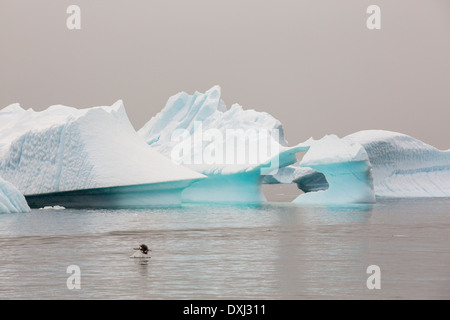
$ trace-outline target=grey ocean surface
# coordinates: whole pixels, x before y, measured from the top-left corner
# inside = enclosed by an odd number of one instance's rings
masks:
[[[298,191],[280,186],[265,186],[270,203],[259,206],[212,206],[188,205],[178,208],[143,210],[35,210],[27,214],[0,214],[0,299],[436,299],[450,299],[450,199],[380,199],[375,205],[321,206],[298,206],[289,203]],[[365,272],[370,265],[378,265],[381,269],[381,290],[369,290],[365,284],[369,275]],[[81,270],[81,290],[68,290],[66,283],[69,276],[66,272],[69,265],[78,265]],[[132,259],[133,248],[142,243],[149,245],[152,250],[150,260]]]

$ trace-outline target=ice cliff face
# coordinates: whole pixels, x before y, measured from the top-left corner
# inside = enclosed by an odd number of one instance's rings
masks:
[[[324,191],[311,192],[301,195],[293,201],[296,203],[328,204],[353,203],[375,203],[375,198],[371,166],[368,155],[364,149],[360,144],[347,142],[339,139],[336,135],[327,136],[322,139],[311,143],[311,147],[302,160],[300,166],[314,169],[324,175],[329,185],[328,189]]]
[[[0,178],[0,213],[12,213],[29,212],[30,209],[23,195],[11,184]]]
[[[421,141],[406,135],[394,132],[378,130],[369,130],[355,133],[344,138],[344,140],[353,143],[358,143],[362,145],[366,151],[373,167],[374,182],[375,192],[377,196],[384,197],[450,197],[450,150],[446,151],[441,151]]]
[[[18,104],[12,105],[0,111],[0,176],[14,184],[24,195],[32,195],[77,190],[169,182],[173,181],[202,179],[202,175],[183,167],[177,165],[148,146],[137,134],[128,119],[122,101],[119,101],[110,107],[98,107],[82,110],[58,105],[41,112],[22,109]]]

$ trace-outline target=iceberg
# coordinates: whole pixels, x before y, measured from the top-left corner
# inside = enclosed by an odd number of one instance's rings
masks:
[[[342,139],[350,143],[358,143],[364,147],[371,163],[374,183],[375,196],[392,198],[405,197],[450,197],[450,150],[442,151],[421,141],[407,135],[395,132],[380,130],[365,130],[347,136]],[[306,192],[328,189],[328,183],[321,178],[322,174],[311,168],[308,172],[301,172],[297,170],[291,175],[293,182],[298,184],[300,189]],[[286,177],[285,181],[290,180]]]
[[[404,134],[389,131],[379,130],[365,130],[347,136],[343,139],[348,142],[362,144],[368,155],[373,168],[375,194],[380,197],[450,197],[450,150],[442,151],[419,140]]]
[[[136,132],[129,121],[122,100],[111,106],[77,109],[60,105],[49,107],[46,111],[36,112],[31,109],[25,110],[16,103],[0,111],[0,175],[15,186],[26,198],[30,206],[38,208],[59,205],[69,208],[86,207],[99,208],[142,207],[164,205],[176,205],[181,203],[181,191],[191,184],[206,177],[201,174],[176,164],[148,146]]]
[[[0,176],[0,213],[19,213],[30,212],[30,209],[23,195],[10,183],[4,180]]]
[[[138,133],[147,143],[152,148],[176,162],[209,177],[192,185],[183,192],[183,202],[236,202],[255,203],[266,201],[261,189],[261,184],[264,177],[277,171],[278,169],[297,162],[296,153],[310,149],[308,142],[290,148],[284,136],[284,130],[280,122],[267,113],[253,110],[244,110],[242,106],[234,103],[229,110],[221,98],[221,87],[215,86],[204,93],[196,92],[192,95],[182,92],[171,97],[162,111],[152,118]]]
[[[253,110],[244,110],[242,106],[235,104],[228,110],[224,102],[221,98],[221,90],[220,86],[215,86],[204,93],[196,92],[192,95],[182,92],[170,97],[164,109],[151,119],[138,133],[142,136],[149,146],[176,162],[192,168],[197,171],[206,174],[228,174],[246,171],[263,163],[282,152],[288,149],[288,144],[284,137],[284,130],[280,122],[267,113]]]
[[[343,140],[334,135],[330,135],[311,143],[310,149],[305,155],[300,163],[301,167],[311,168],[319,172],[325,176],[329,186],[328,190],[305,193],[296,198],[293,202],[304,204],[331,204],[354,203],[376,203],[373,184],[372,169],[367,153],[361,145],[357,143],[351,143]]]

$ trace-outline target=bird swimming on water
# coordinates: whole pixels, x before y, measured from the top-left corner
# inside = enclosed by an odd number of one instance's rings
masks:
[[[143,244],[138,247],[140,248],[134,248],[134,250],[139,251],[141,251],[136,253],[131,257],[138,258],[145,257],[149,257],[148,254],[150,250],[147,245]]]

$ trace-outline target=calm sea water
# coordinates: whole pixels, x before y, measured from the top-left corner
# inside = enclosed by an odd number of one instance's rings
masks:
[[[292,196],[279,188],[271,188],[269,203],[259,206],[208,206],[190,205],[179,208],[147,210],[35,210],[27,214],[0,214],[0,299],[417,299],[450,299],[450,199],[420,199],[380,200],[376,205],[322,206],[296,206],[284,201],[291,200]],[[368,290],[366,284],[369,275],[365,272],[370,265],[378,265],[381,269],[382,290]],[[66,272],[69,265],[78,265],[81,270],[81,290],[68,290],[66,283],[69,276]],[[131,259],[132,249],[142,243],[152,248],[151,260]]]

